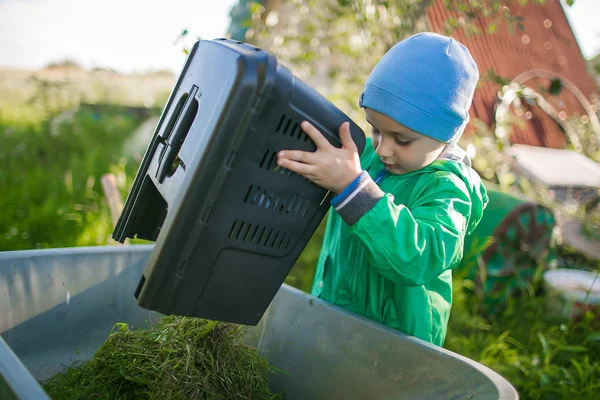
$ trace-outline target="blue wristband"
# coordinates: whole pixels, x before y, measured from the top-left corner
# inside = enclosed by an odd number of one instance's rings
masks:
[[[346,197],[355,190],[355,189],[358,185],[361,178],[366,172],[367,171],[362,171],[362,173],[356,177],[354,181],[347,186],[343,191],[334,197],[332,198],[331,203],[334,207],[340,204],[343,200]]]

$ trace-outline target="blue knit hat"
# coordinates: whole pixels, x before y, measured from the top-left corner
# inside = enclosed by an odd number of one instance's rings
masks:
[[[420,33],[398,43],[385,54],[371,72],[359,102],[360,106],[372,109],[386,115],[401,124],[417,132],[446,143],[455,142],[460,138],[469,119],[468,111],[471,105],[474,92],[479,76],[477,66],[466,47],[452,38],[433,33]]]

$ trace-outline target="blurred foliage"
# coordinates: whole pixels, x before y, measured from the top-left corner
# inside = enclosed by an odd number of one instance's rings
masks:
[[[41,78],[33,74],[30,78],[30,80],[34,87],[34,91],[27,100],[27,103],[37,109],[43,111],[45,117],[51,117],[59,112],[76,106],[80,100],[81,95],[73,83],[73,82],[67,79],[56,80]]]
[[[522,399],[598,399],[600,392],[600,311],[597,306],[570,319],[564,313],[565,300],[554,293],[549,292],[543,281],[543,273],[548,266],[540,264],[531,278],[522,286],[528,290],[514,290],[500,303],[491,303],[489,294],[481,289],[486,286],[487,272],[480,255],[491,241],[475,244],[465,255],[461,264],[453,273],[453,302],[446,341],[444,347],[481,363],[499,373],[516,387]],[[595,273],[597,280],[600,273],[600,262],[595,262],[560,245],[557,252],[561,260],[567,260],[570,267],[587,269]]]
[[[0,140],[3,144],[0,154],[0,188],[4,194],[0,199],[0,251],[26,249],[94,245],[106,244],[112,230],[109,210],[103,195],[100,178],[112,168],[128,168],[127,159],[122,157],[121,148],[123,141],[140,122],[136,117],[122,112],[106,112],[99,114],[89,111],[75,112],[71,118],[55,125],[49,119],[42,123],[16,126],[0,119]],[[130,164],[127,173],[135,174],[135,167]]]
[[[582,222],[583,233],[590,239],[600,240],[600,206],[588,207],[584,205],[600,195],[600,191],[595,195],[592,190],[584,191],[580,201],[571,195],[558,195],[553,189],[529,179],[515,172],[517,168],[512,157],[504,151],[505,142],[495,136],[491,128],[482,121],[475,119],[470,122],[475,130],[476,134],[466,135],[461,138],[460,144],[471,156],[473,167],[482,178],[497,185],[504,192],[530,199],[551,209],[558,217],[576,219]],[[572,137],[577,138],[577,144],[569,142],[569,148],[582,154],[597,162],[600,162],[600,147],[591,125],[582,123],[580,117],[575,116],[567,119],[566,124],[571,131]],[[511,112],[505,122],[510,131],[516,125],[521,124],[522,120]],[[582,264],[589,263],[589,259]]]
[[[274,10],[264,15],[265,8],[254,2],[252,9],[252,23],[246,34],[246,40],[260,45],[276,55],[279,61],[290,68],[298,76],[307,80],[354,120],[362,121],[358,107],[358,99],[364,84],[364,80],[378,59],[401,38],[418,31],[424,30],[423,17],[426,2],[418,0],[408,2],[402,1],[376,2],[361,1],[297,0],[284,5],[290,8],[287,13]]]
[[[78,107],[81,103],[96,104],[106,104],[152,108],[163,107],[177,78],[169,71],[149,71],[145,73],[121,74],[101,68],[91,70],[69,67],[63,65],[36,71],[0,69],[0,119],[6,124],[22,125],[26,123],[38,124],[64,111]]]
[[[135,154],[125,155],[123,146],[144,118],[160,111],[176,78],[171,74],[158,71],[141,74],[124,75],[100,70],[87,71],[64,61],[39,71],[0,70],[0,163],[0,188],[3,194],[0,198],[0,251],[111,244],[112,224],[110,212],[100,181],[103,174],[114,173],[124,200],[140,163]],[[82,104],[89,101],[97,104]]]
[[[361,122],[366,129],[358,105],[358,99],[364,85],[364,81],[377,61],[397,42],[413,34],[427,30],[425,10],[434,0],[293,0],[282,2],[283,10],[268,10],[259,2],[248,2],[250,18],[245,40],[267,49],[275,54],[280,62],[288,67],[299,77],[308,81],[354,120]],[[467,35],[481,33],[478,26],[484,26],[486,33],[491,34],[501,29],[523,29],[523,17],[518,15],[521,7],[531,3],[544,4],[547,0],[444,0],[444,5],[451,11],[452,16],[446,22],[446,34],[462,29]]]
[[[110,214],[99,179],[108,172],[114,172],[124,185],[125,176],[134,176],[138,163],[123,156],[122,146],[141,121],[139,114],[120,107],[78,108],[81,99],[81,87],[68,79],[53,79],[32,75],[28,80],[20,82],[23,89],[27,88],[28,95],[7,99],[0,109],[0,163],[4,166],[0,170],[0,189],[4,194],[0,199],[0,251],[108,244],[112,230]],[[19,89],[8,86],[8,91]]]
[[[529,4],[545,4],[548,0],[457,0],[443,0],[444,4],[454,14],[445,23],[445,33],[449,35],[462,28],[467,36],[481,34],[481,33],[494,34],[505,25],[509,32],[513,33],[517,30],[525,30],[523,23],[525,19],[523,16],[518,15],[518,9]],[[478,17],[483,17],[485,23],[481,25],[477,23]]]
[[[586,208],[586,215],[583,222],[582,226],[583,232],[586,237],[591,240],[597,240],[600,244],[600,193],[598,193],[598,198],[589,202]]]
[[[571,134],[577,138],[579,143],[568,143],[571,149],[581,153],[600,164],[600,132],[595,133],[591,123],[582,123],[582,119],[586,122],[589,118],[584,115],[583,117],[573,116],[569,118],[565,121],[565,125]]]
[[[597,211],[584,220],[582,228],[584,233],[588,239],[592,239],[600,242],[600,215]]]
[[[445,348],[480,362],[502,375],[514,385],[523,399],[598,399],[600,391],[600,319],[593,312],[589,311],[577,318],[569,320],[559,318],[552,304],[552,296],[545,292],[540,278],[533,282],[534,293],[510,297],[502,312],[490,314],[484,306],[484,299],[477,295],[474,282],[456,272],[453,282],[453,305]]]

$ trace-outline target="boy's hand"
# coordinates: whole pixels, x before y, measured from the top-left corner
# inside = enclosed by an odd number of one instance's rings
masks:
[[[335,148],[309,121],[303,121],[301,127],[314,142],[318,149],[314,152],[308,152],[296,150],[283,150],[278,153],[278,165],[304,176],[323,188],[330,190],[337,194],[341,192],[360,175],[362,171],[358,150],[351,136],[348,122],[344,122],[340,127],[339,133],[342,143],[342,148]]]

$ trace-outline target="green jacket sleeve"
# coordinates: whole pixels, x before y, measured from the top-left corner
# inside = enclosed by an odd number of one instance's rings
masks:
[[[397,283],[407,286],[417,286],[425,284],[438,276],[444,271],[457,265],[462,258],[464,238],[471,209],[470,197],[465,184],[461,179],[451,174],[435,173],[432,179],[428,179],[422,188],[415,187],[415,192],[419,193],[416,200],[409,206],[395,204],[393,194],[387,193],[374,206],[349,228],[350,233],[363,243],[375,269],[385,277]]]

